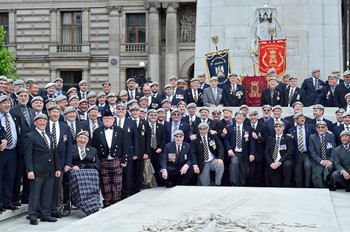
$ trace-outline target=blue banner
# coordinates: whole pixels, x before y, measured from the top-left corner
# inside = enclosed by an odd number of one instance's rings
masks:
[[[209,78],[209,79],[214,76],[218,76],[219,83],[218,87],[222,88],[227,84],[229,84],[228,77],[228,76],[231,71],[231,64],[229,52],[229,48],[225,50],[216,51],[214,52],[205,54],[206,59],[207,71]]]

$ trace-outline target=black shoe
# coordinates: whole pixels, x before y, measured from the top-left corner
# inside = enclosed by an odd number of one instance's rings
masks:
[[[57,219],[53,217],[48,217],[46,218],[41,218],[41,221],[44,222],[57,222]]]
[[[28,204],[28,200],[21,200],[21,204]]]
[[[62,218],[61,214],[57,212],[53,212],[55,213],[51,213],[51,217],[58,218]]]
[[[30,224],[33,225],[38,225],[38,221],[36,220],[30,220]]]
[[[345,192],[350,192],[350,187],[346,187],[345,190]]]
[[[9,207],[5,207],[5,209],[13,210],[17,210],[20,209],[16,206],[7,206]]]
[[[16,201],[12,203],[14,204],[12,205],[17,206],[21,206],[21,201]]]
[[[0,211],[1,213],[6,211],[6,208],[2,207],[1,206]]]
[[[336,191],[336,187],[334,186],[329,186],[329,191]]]

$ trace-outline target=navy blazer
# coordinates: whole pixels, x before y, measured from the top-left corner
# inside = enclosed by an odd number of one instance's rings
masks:
[[[189,137],[190,129],[189,124],[185,123],[180,121],[179,123],[178,130],[182,130],[184,133],[184,141],[187,142],[189,141]],[[166,136],[166,143],[167,143],[171,142],[171,138],[172,122],[170,122],[163,125],[165,126]]]
[[[186,142],[183,142],[181,148],[180,156],[178,156],[177,151],[177,146],[174,141],[165,145],[165,148],[161,156],[160,162],[161,168],[162,169],[160,170],[165,169],[173,171],[176,170],[180,170],[186,163],[190,168],[192,165],[190,158],[190,144]],[[175,154],[175,160],[173,163],[173,159],[172,159],[174,155],[172,154]]]
[[[248,161],[249,155],[256,155],[256,141],[253,139],[252,134],[252,129],[250,125],[242,124],[243,125],[242,132],[242,153],[244,157],[243,158],[244,161]],[[236,124],[227,127],[227,132],[226,136],[224,140],[225,147],[227,151],[231,150],[235,153],[236,143]]]
[[[310,135],[309,142],[309,150],[310,156],[313,161],[314,165],[319,166],[317,165],[321,165],[322,158],[321,153],[321,141],[320,137],[318,133],[317,133]],[[333,134],[325,133],[326,154],[327,159],[331,161],[333,164],[334,160],[334,158],[335,157],[331,156],[332,152],[335,148],[336,147],[334,135]]]
[[[298,87],[296,87],[292,97],[291,99],[290,106],[291,106],[296,102],[298,101],[304,104],[306,103],[306,94],[304,90]],[[283,90],[282,92],[284,93],[284,102],[282,106],[288,107],[289,100],[290,86],[288,88]]]
[[[274,95],[272,101],[271,98],[270,88],[269,88],[262,91],[261,102],[261,106],[268,104],[272,106],[281,105],[281,106],[283,105],[285,100],[284,99],[285,91],[283,91],[278,88],[275,89]]]
[[[316,102],[316,104],[321,104],[325,107],[334,107],[334,99],[335,89],[333,93],[329,85],[326,85],[322,90],[318,96],[318,98]]]
[[[347,93],[350,93],[350,89],[346,88],[345,83],[344,83],[337,85],[335,90],[333,102],[334,107],[343,108],[341,107],[347,106],[347,104],[345,98],[344,98]]]
[[[318,79],[318,81],[319,89],[315,89],[312,76],[309,78],[305,79],[302,84],[301,88],[305,91],[306,95],[306,104],[303,106],[311,106],[315,104],[319,94],[321,93],[322,89],[325,85],[325,82],[320,79]]]
[[[92,138],[92,134],[93,134],[90,127],[90,119],[88,119],[81,122],[83,128],[87,129],[89,133],[90,139]],[[98,120],[97,121],[98,127],[103,127],[103,125],[102,121]]]
[[[293,138],[294,150],[293,156],[296,161],[299,159],[298,142],[298,137],[297,126],[293,126],[293,127],[289,129],[288,133],[292,135]],[[315,129],[313,125],[305,124],[304,123],[305,129],[305,138],[306,144],[304,144],[304,146],[306,150],[307,153],[309,153],[309,139],[310,135],[315,133]]]
[[[198,90],[197,88],[198,97],[197,95],[198,100],[196,101],[194,100],[194,96],[192,94],[192,89],[190,88],[186,90],[185,89],[186,100],[186,104],[193,103],[195,103],[198,107],[202,107],[203,105],[203,90],[199,88]]]
[[[292,159],[294,150],[293,139],[289,136],[285,134],[283,134],[280,140],[280,146],[279,150],[281,158],[280,158],[279,162],[283,163],[284,161]],[[276,142],[276,137],[277,136],[273,135],[268,137],[266,145],[265,152],[266,164],[269,166],[274,162],[273,157],[273,153]]]
[[[139,153],[138,148],[139,150],[139,143],[138,138],[137,127],[136,122],[129,118],[125,118],[125,119],[123,127],[124,135],[127,139],[128,145],[127,154],[128,152],[128,161],[131,161],[133,157],[133,156],[137,156]],[[116,123],[118,119],[119,118],[116,118]]]
[[[335,142],[337,146],[341,145],[340,134],[343,130],[346,130],[346,126],[343,124],[340,125],[335,127],[333,133],[334,131],[335,141]],[[350,125],[349,126],[350,128]]]
[[[271,135],[275,135],[274,125],[275,121],[274,123],[274,118],[271,117],[269,120],[265,121],[265,123],[268,128],[268,133],[269,137]],[[282,118],[281,120],[284,124],[285,127],[284,132],[285,133],[287,133],[291,126],[288,121]]]
[[[61,171],[63,171],[64,167],[67,166],[71,166],[72,164],[72,138],[69,126],[65,123],[61,122],[59,122],[60,136],[58,139],[57,149],[57,153],[59,158]],[[46,133],[50,134],[50,125],[48,121],[46,128]]]
[[[225,107],[226,106],[240,106],[244,104],[245,104],[246,92],[245,88],[242,85],[238,84],[237,83],[236,91],[234,92],[232,92],[231,88],[231,84],[227,84],[227,85],[223,87],[222,96],[222,101]]]

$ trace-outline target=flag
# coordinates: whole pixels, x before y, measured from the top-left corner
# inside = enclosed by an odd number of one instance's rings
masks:
[[[266,89],[267,87],[267,78],[264,76],[243,76],[242,79],[242,84],[245,88],[247,92],[246,99],[246,104],[249,106],[261,106],[261,99],[262,91]]]
[[[259,41],[259,72],[264,75],[267,75],[268,70],[271,68],[275,68],[276,70],[276,77],[278,77],[282,75],[286,70],[286,39],[282,39],[284,40],[264,41]]]
[[[228,76],[231,71],[231,64],[229,52],[229,49],[225,49],[227,50],[222,50],[209,53],[205,54],[207,70],[207,73],[209,73],[209,79],[214,76],[218,77],[219,82],[218,86],[221,88],[227,84],[229,84],[228,77]]]

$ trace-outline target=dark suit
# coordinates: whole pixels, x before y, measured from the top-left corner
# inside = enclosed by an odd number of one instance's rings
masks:
[[[332,131],[333,132],[334,130],[332,121],[328,120],[324,118],[322,120],[326,122],[328,130]],[[314,126],[315,128],[316,126],[317,121],[316,119],[312,119],[310,120],[309,120],[308,124],[310,124]]]
[[[290,127],[292,127],[296,125],[294,119],[294,115],[291,115],[284,118],[287,122],[288,121]],[[309,124],[313,124],[311,122],[312,119],[308,117],[304,116],[305,118],[305,123]]]
[[[88,130],[90,138],[91,141],[93,133],[92,130],[92,128],[90,126],[90,119],[88,119],[86,120],[82,122],[81,121],[82,127],[83,127],[87,130]],[[99,127],[103,127],[103,125],[102,121],[98,120],[96,120],[97,122],[97,126],[98,126],[95,130]]]
[[[142,188],[143,181],[144,159],[143,157],[146,153],[150,158],[151,154],[151,129],[148,122],[144,120],[139,120],[139,124],[137,128],[138,144],[138,153],[136,154],[137,158],[136,160],[133,160],[133,190],[135,193],[139,192]]]
[[[317,99],[316,104],[321,104],[325,107],[334,107],[334,99],[335,89],[332,91],[331,87],[328,85],[326,85],[322,90],[318,96],[318,101]]]
[[[151,156],[150,158],[154,169],[156,174],[155,176],[157,183],[158,186],[162,186],[163,181],[157,173],[159,173],[161,166],[160,167],[160,162],[161,156],[164,151],[164,149],[166,142],[166,135],[165,130],[163,125],[157,122],[155,126],[156,134],[155,132],[156,140],[156,148],[151,148]],[[162,152],[158,153],[155,151],[159,149],[161,149],[161,151]],[[150,130],[152,131],[152,126],[150,126]]]
[[[72,166],[78,166],[80,170],[81,169],[96,169],[99,173],[101,170],[101,165],[98,157],[97,150],[97,149],[91,146],[86,146],[85,151],[86,155],[84,159],[82,160],[81,160],[79,152],[78,146],[75,144],[72,149]]]
[[[13,203],[20,200],[24,203],[28,202],[29,194],[29,181],[26,174],[25,170],[24,159],[24,148],[23,139],[26,134],[30,132],[34,129],[34,123],[35,111],[31,108],[27,107],[27,114],[29,118],[29,123],[26,119],[23,113],[21,105],[18,104],[10,110],[10,113],[17,118],[20,118],[21,136],[19,137],[17,157],[17,161],[16,174],[14,183],[13,187]],[[22,179],[22,194],[20,194],[21,184]]]
[[[164,151],[161,156],[160,165],[161,163],[161,170],[166,170],[168,174],[167,180],[164,180],[166,186],[170,187],[178,185],[184,185],[188,184],[191,180],[194,174],[193,170],[193,166],[190,160],[190,144],[185,142],[182,143],[179,155],[177,151],[178,144],[177,146],[175,142],[170,143],[166,144]],[[188,167],[188,169],[185,175],[181,175],[180,170],[186,164]]]
[[[265,122],[265,123],[268,128],[268,134],[271,135],[275,135],[275,133],[274,126],[275,122],[274,118],[270,118],[270,119]],[[284,132],[285,133],[287,133],[291,126],[290,125],[288,121],[282,118],[281,120],[284,124],[285,127]]]
[[[195,101],[192,91],[192,89],[190,88],[186,90],[185,89],[186,103],[186,104],[193,103],[195,103],[198,107],[202,107],[203,105],[203,90],[201,89],[197,89],[197,101]]]
[[[140,91],[139,93],[135,88],[134,92],[135,96],[133,96],[135,100],[136,98],[137,102],[142,96],[143,95]],[[128,92],[128,101],[131,100],[131,96],[129,90],[127,90]]]
[[[215,185],[221,185],[221,181],[224,170],[224,165],[217,165],[217,159],[224,160],[224,147],[221,142],[219,138],[216,134],[212,135],[209,132],[206,136],[206,140],[208,148],[210,152],[215,158],[212,160],[206,162],[204,158],[204,145],[202,141],[202,138],[199,134],[196,139],[191,142],[191,161],[193,165],[198,165],[200,172],[198,177],[199,181],[199,185],[209,186],[210,182],[210,170],[215,171]]]
[[[198,127],[201,122],[202,124],[202,120],[200,119],[198,120],[192,124],[191,130],[191,134],[194,134],[199,135],[199,131]],[[217,122],[216,122],[213,120],[209,118],[206,121],[206,122],[209,126],[209,130],[213,130],[217,131],[218,129]]]
[[[59,162],[60,162],[59,166],[61,169],[62,174],[65,166],[71,166],[72,164],[72,138],[71,134],[70,129],[67,124],[63,123],[64,122],[59,122],[58,124],[59,126],[60,136],[57,140],[56,151],[57,149],[57,154],[59,158]],[[59,177],[55,177],[54,180],[54,184],[52,193],[52,197],[51,208],[53,214],[57,209],[59,203],[61,186],[63,178],[63,174]],[[52,132],[50,128],[50,120],[47,124],[46,129],[46,133],[51,133]]]
[[[340,126],[335,127],[333,131],[334,133],[336,146],[337,146],[341,145],[340,134],[343,130],[347,130],[346,126],[347,127],[349,127],[349,131],[350,129],[350,125],[347,126],[345,124],[341,124]]]
[[[350,89],[346,88],[345,83],[345,82],[342,84],[340,84],[336,86],[334,94],[333,102],[333,106],[336,107],[341,108],[347,106],[347,104],[345,98],[344,98],[347,93],[350,93]]]
[[[292,185],[291,183],[293,171],[293,163],[292,159],[294,150],[293,139],[289,136],[283,134],[280,140],[279,152],[281,157],[278,161],[282,165],[276,169],[273,169],[269,166],[276,161],[273,160],[273,154],[276,142],[276,136],[274,135],[268,137],[265,150],[266,165],[266,173],[268,185],[270,187],[291,187]]]
[[[76,126],[73,127],[75,128],[74,131],[76,133],[72,134],[71,132],[72,142],[72,144],[76,144],[76,136],[79,132],[83,130],[85,131],[89,131],[89,129],[90,128],[86,127],[85,123],[86,122],[76,121],[72,123]],[[72,133],[71,128],[72,127],[68,126],[68,122],[66,121],[65,121],[61,123],[64,123],[69,127],[70,131],[70,133],[71,131]],[[90,135],[90,140],[89,140],[91,143],[91,137]]]
[[[224,141],[226,150],[228,151],[232,150],[234,152],[234,156],[228,157],[231,159],[230,168],[230,184],[236,186],[246,186],[246,177],[248,172],[249,160],[249,155],[254,155],[255,157],[256,151],[256,141],[252,137],[252,129],[249,125],[243,124],[239,126],[244,126],[240,129],[242,130],[241,136],[242,142],[241,152],[235,151],[238,149],[237,144],[237,138],[236,133],[238,129],[237,124],[234,123],[232,126],[227,127],[227,134]]]
[[[333,150],[332,156],[334,157],[334,161],[336,170],[333,172],[332,177],[335,181],[339,183],[349,191],[350,189],[350,180],[345,180],[344,176],[340,173],[344,170],[349,173],[350,173],[350,150],[346,150],[343,145],[340,145]]]
[[[296,184],[297,187],[304,187],[308,188],[311,187],[312,168],[311,163],[310,156],[308,148],[309,148],[309,139],[310,135],[314,133],[315,130],[313,126],[308,124],[302,125],[302,129],[305,134],[305,139],[303,136],[303,140],[305,140],[307,144],[303,143],[304,151],[299,151],[298,146],[299,135],[297,129],[300,126],[295,126],[290,129],[289,132],[293,137],[294,143],[294,151],[293,155],[294,169],[294,177]]]
[[[35,179],[30,181],[30,186],[29,207],[28,214],[30,220],[36,220],[38,216],[37,214],[38,206],[40,205],[41,214],[41,218],[43,219],[51,217],[50,203],[51,203],[55,173],[57,171],[61,170],[58,154],[57,156],[57,151],[54,146],[53,138],[51,134],[47,133],[50,142],[50,148],[48,148],[42,135],[36,130],[26,134],[24,141],[24,147],[25,151],[24,155],[26,170],[26,172],[34,172]]]
[[[325,169],[325,167],[321,165],[321,160],[322,162],[323,158],[321,154],[321,139],[319,134],[315,133],[310,136],[309,141],[309,148],[310,156],[312,161],[313,169],[313,176],[312,180],[315,187],[330,187],[334,186],[334,183],[331,177],[332,174],[334,170],[334,157],[332,156],[331,155],[336,146],[334,136],[333,134],[325,133],[324,135],[325,143],[326,159],[332,161],[333,165],[327,168],[329,173],[327,177],[323,176],[323,171],[321,172],[317,171],[317,169],[321,169],[321,170]],[[323,181],[326,177],[327,181]]]
[[[304,90],[298,87],[296,87],[289,103],[290,85],[288,88],[282,91],[283,94],[284,92],[284,98],[283,96],[284,101],[282,106],[288,107],[286,106],[291,106],[296,102],[298,101],[304,104],[306,103],[306,94]]]
[[[81,91],[78,90],[77,92],[77,96],[80,98],[78,99],[82,99],[82,96]],[[89,92],[90,91],[86,91],[85,93],[85,95],[86,93],[85,98],[87,98],[87,96]]]
[[[271,97],[271,92],[270,88],[263,90],[261,98],[261,106],[268,104],[269,105],[274,106],[279,105],[283,105],[284,101],[284,92],[286,91],[281,91],[281,90],[276,88],[274,91],[274,94],[272,100]]]
[[[182,130],[184,133],[184,141],[187,142],[189,141],[189,135],[190,129],[189,124],[181,122],[178,122],[178,130]],[[172,142],[171,141],[172,127],[172,123],[174,122],[170,122],[165,125],[166,137],[166,143]]]
[[[266,142],[268,135],[268,130],[266,125],[262,122],[257,122],[257,125],[255,129],[252,128],[252,132],[255,132],[257,136],[257,139],[254,139],[256,144],[256,149],[255,160],[249,164],[250,176],[250,184],[253,186],[266,186],[265,175],[265,167],[266,163],[265,158],[265,150]]]
[[[186,123],[190,125],[190,129],[192,132],[192,127],[199,124],[198,122],[200,122],[200,117],[196,116],[195,117],[195,121],[194,119],[191,123],[190,120],[190,118],[188,114],[187,116],[185,116],[181,118],[181,122],[182,122]]]
[[[222,96],[222,101],[225,107],[226,106],[240,106],[244,104],[245,104],[246,92],[245,88],[241,85],[239,84],[238,83],[235,91],[232,90],[232,86],[230,85],[223,87]]]
[[[305,92],[306,94],[306,104],[303,105],[306,106],[311,106],[315,104],[319,94],[320,94],[322,89],[325,85],[324,81],[318,79],[318,84],[319,88],[317,89],[315,89],[313,78],[314,77],[312,77],[304,80],[301,87]]]

